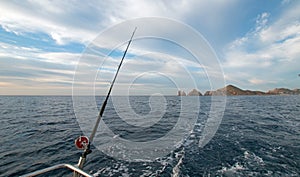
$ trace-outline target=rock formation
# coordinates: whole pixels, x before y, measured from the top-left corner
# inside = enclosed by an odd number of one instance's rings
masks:
[[[194,89],[188,93],[188,96],[202,96],[202,95],[198,90]]]
[[[292,90],[285,88],[276,88],[272,90],[270,90],[267,92],[266,93],[270,95],[291,95],[300,94],[300,89],[296,89]]]
[[[227,85],[226,87],[218,89],[214,91],[206,91],[204,95],[205,96],[225,96],[225,95],[229,96],[248,95],[300,95],[300,89],[295,89],[291,90],[286,88],[276,88],[267,92],[257,91],[248,90],[244,90],[232,85]],[[202,94],[198,91],[195,89],[192,90],[192,91],[188,93],[188,96],[202,96]],[[186,93],[183,91],[178,91],[178,96],[186,96]]]
[[[259,91],[243,90],[237,87],[232,85],[229,85],[223,88],[219,89],[218,89],[215,91],[208,91],[203,95],[208,96],[223,96],[228,95],[226,96],[243,95],[263,95],[266,93]]]
[[[300,95],[300,89],[295,89],[293,90],[294,94]]]
[[[179,90],[178,92],[178,96],[186,96],[186,93],[183,91]]]

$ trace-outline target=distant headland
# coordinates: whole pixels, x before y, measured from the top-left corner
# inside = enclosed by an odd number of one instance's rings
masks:
[[[203,96],[230,96],[249,95],[300,95],[300,89],[296,89],[292,90],[285,88],[276,88],[272,90],[266,91],[268,92],[257,91],[247,90],[243,90],[235,86],[231,85],[227,85],[226,87],[218,89],[214,91],[206,91],[204,95],[200,93],[201,92],[195,89],[194,89],[187,94],[183,91],[179,90],[177,95],[180,96]]]

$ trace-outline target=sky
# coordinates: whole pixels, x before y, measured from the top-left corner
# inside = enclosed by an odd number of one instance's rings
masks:
[[[107,58],[99,63],[94,54],[90,55],[92,44],[102,35],[117,25],[131,20],[146,17],[156,17],[169,19],[188,25],[203,37],[214,51],[221,69],[226,84],[232,84],[244,89],[267,91],[274,88],[283,87],[292,89],[300,87],[299,67],[300,63],[300,1],[294,0],[276,0],[272,1],[264,0],[214,0],[210,1],[188,0],[161,1],[157,0],[149,1],[145,0],[107,1],[72,1],[46,0],[42,1],[34,0],[15,1],[0,1],[0,95],[72,95],[75,85],[82,95],[89,94],[84,91],[88,84],[93,84],[94,93],[104,95],[107,91],[126,45],[126,40],[115,46],[106,45],[113,38],[109,37],[102,37],[98,44],[99,53],[107,53]],[[160,94],[175,95],[179,89],[187,92],[195,88],[203,93],[211,88],[211,82],[206,71],[208,66],[194,62],[189,59],[194,57],[180,46],[169,41],[146,38],[133,41],[130,47],[112,93],[118,95],[128,94],[137,95]],[[76,81],[76,74],[81,73],[83,77],[90,77],[91,83]],[[138,29],[137,33],[143,34],[143,30],[153,31],[162,24],[155,24],[145,29]],[[193,45],[195,41],[179,31],[177,36],[187,40]],[[130,37],[131,33],[119,31],[115,38]],[[84,72],[97,68],[97,75],[79,72],[79,68],[84,68]],[[163,36],[166,31],[157,30],[155,34]],[[171,33],[176,33],[176,29],[168,29]],[[90,57],[86,63],[83,57]],[[220,88],[225,85],[219,84]]]

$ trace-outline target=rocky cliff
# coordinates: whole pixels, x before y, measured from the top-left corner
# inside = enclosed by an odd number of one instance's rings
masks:
[[[177,95],[180,96],[186,96],[186,93],[183,91],[179,90]]]
[[[203,95],[208,96],[216,95],[218,96],[222,96],[229,95],[227,96],[242,95],[265,95],[266,93],[259,91],[243,90],[237,87],[232,85],[229,85],[223,88],[219,89],[218,89],[215,91],[208,91]]]
[[[300,94],[300,89],[296,89],[292,90],[285,88],[276,88],[272,90],[270,90],[267,92],[266,93],[270,95],[294,95],[298,94],[296,95]]]
[[[194,89],[188,93],[188,96],[202,96],[202,95],[198,90]]]
[[[272,90],[266,91],[268,92],[256,91],[248,90],[244,90],[232,85],[227,85],[226,87],[218,89],[214,91],[206,91],[204,95],[205,96],[225,96],[225,95],[229,96],[248,95],[300,95],[300,89],[295,89],[291,90],[286,88],[276,88]],[[198,91],[195,89],[194,89],[188,93],[188,96],[202,96],[202,94]],[[184,91],[178,91],[178,96],[186,96],[186,95]]]

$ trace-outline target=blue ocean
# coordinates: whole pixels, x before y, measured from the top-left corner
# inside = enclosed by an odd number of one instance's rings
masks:
[[[223,119],[215,135],[208,144],[203,147],[198,146],[200,136],[203,130],[203,120],[207,119],[212,98],[208,96],[199,97],[200,105],[198,119],[191,134],[183,139],[181,144],[168,154],[153,161],[130,162],[123,160],[119,160],[109,156],[92,146],[93,151],[88,157],[84,169],[87,172],[95,176],[235,176],[300,176],[300,96],[228,96]],[[82,151],[75,149],[74,140],[83,133],[74,113],[72,96],[0,96],[0,158],[0,176],[6,177],[11,176],[19,176],[43,168],[62,163],[77,164]],[[148,103],[150,98],[146,96],[131,96],[130,101],[131,107],[139,114],[147,113],[151,108]],[[196,97],[188,97],[166,96],[166,100],[173,103],[172,109],[168,109],[167,117],[173,125],[172,119],[177,114],[176,110],[180,109],[180,99],[188,99],[192,105]],[[63,169],[44,174],[44,176],[71,176],[73,172]],[[114,113],[113,105],[108,104],[103,118],[113,120],[118,115]],[[99,108],[102,104],[103,96],[96,99]],[[123,135],[130,135],[130,130],[126,130]],[[153,138],[150,133],[146,138]],[[160,102],[154,103],[159,106]],[[114,121],[116,125],[119,121]]]

